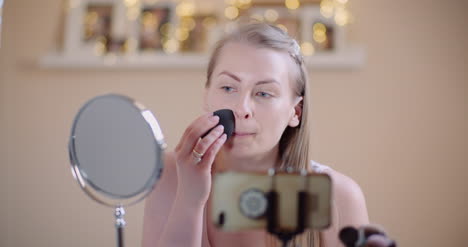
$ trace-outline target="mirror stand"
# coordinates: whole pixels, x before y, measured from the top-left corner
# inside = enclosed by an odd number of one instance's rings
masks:
[[[124,247],[124,241],[123,234],[126,223],[124,219],[125,211],[122,205],[120,205],[115,208],[115,224],[117,232],[117,247]]]

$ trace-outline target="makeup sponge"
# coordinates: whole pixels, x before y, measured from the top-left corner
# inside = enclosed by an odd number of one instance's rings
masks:
[[[216,111],[212,114],[219,116],[220,120],[218,125],[223,125],[224,127],[224,132],[227,136],[227,140],[231,137],[234,132],[235,128],[235,119],[233,111],[229,109],[221,109]],[[213,128],[212,128],[202,135],[202,138],[208,134]]]

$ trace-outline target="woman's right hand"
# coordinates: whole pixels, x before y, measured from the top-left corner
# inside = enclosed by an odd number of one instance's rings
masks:
[[[219,125],[202,138],[200,137],[219,123],[219,117],[212,113],[201,116],[191,123],[184,133],[175,149],[175,156],[177,171],[178,182],[177,191],[177,199],[182,200],[183,202],[193,206],[203,206],[208,199],[211,188],[211,168],[216,155],[226,140],[226,134],[223,134],[223,126]],[[198,153],[203,155],[200,160],[196,157]]]

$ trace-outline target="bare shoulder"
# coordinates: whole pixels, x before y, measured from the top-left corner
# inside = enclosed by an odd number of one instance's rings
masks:
[[[339,243],[338,234],[343,227],[352,226],[356,227],[368,224],[368,215],[364,195],[359,185],[351,178],[333,169],[328,169],[324,172],[331,176],[333,189],[332,190],[332,223],[329,228],[321,232],[321,241],[324,247],[333,246],[343,246]]]
[[[333,183],[333,198],[336,205],[336,209],[338,210],[338,214],[339,225],[343,226],[350,225],[359,226],[364,224],[368,224],[368,216],[364,193],[363,193],[361,188],[357,182],[348,176],[335,170],[330,169],[327,173],[329,174],[332,179]]]
[[[175,156],[173,152],[166,152],[164,158],[164,168],[160,179],[156,184],[152,192],[148,196],[145,201],[143,224],[142,246],[154,246],[159,238],[166,223],[174,200],[177,188],[177,174],[175,162]]]

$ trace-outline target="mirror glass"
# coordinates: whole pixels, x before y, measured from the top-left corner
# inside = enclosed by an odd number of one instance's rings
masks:
[[[113,94],[96,97],[87,102],[80,110],[75,119],[70,140],[70,156],[72,163],[72,171],[83,189],[94,199],[111,206],[123,205],[123,199],[141,197],[134,200],[141,199],[149,192],[160,175],[163,167],[162,154],[165,145],[161,130],[154,116],[140,104],[127,97]],[[112,202],[101,198],[101,195],[114,200]]]

